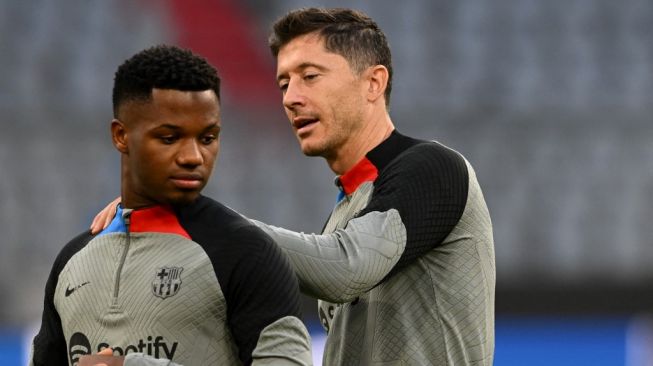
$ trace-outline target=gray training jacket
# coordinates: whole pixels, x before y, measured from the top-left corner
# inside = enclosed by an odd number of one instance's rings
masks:
[[[323,362],[327,366],[351,365],[492,366],[494,346],[495,256],[491,221],[484,198],[472,167],[460,154],[436,142],[413,139],[395,132],[371,151],[356,166],[336,180],[342,192],[321,236],[299,233],[257,222],[286,252],[299,278],[301,290],[319,298],[319,315],[328,333]]]
[[[286,257],[267,235],[232,210],[202,195],[194,203],[176,207],[156,206],[135,210],[119,209],[111,225],[95,237],[85,232],[69,242],[58,255],[46,285],[44,307],[41,329],[34,340],[30,365],[76,365],[81,355],[94,354],[107,347],[113,348],[115,355],[127,355],[127,365],[164,365],[170,360],[183,366],[228,365],[311,365],[310,337],[300,318],[299,290],[296,278]]]

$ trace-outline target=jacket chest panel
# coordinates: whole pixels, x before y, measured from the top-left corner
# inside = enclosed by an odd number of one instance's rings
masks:
[[[73,333],[83,332],[92,342],[117,344],[134,342],[168,333],[172,329],[183,334],[195,332],[199,329],[203,333],[214,333],[226,320],[226,303],[210,260],[200,246],[179,236],[166,234],[132,234],[126,255],[122,255],[126,244],[125,234],[112,234],[97,238],[72,258],[60,274],[55,299],[55,305],[61,317],[64,332],[69,338]]]
[[[344,228],[349,220],[357,215],[369,202],[374,187],[372,182],[366,182],[361,185],[353,194],[342,199],[335,207],[324,229],[324,233],[330,233],[340,229]]]

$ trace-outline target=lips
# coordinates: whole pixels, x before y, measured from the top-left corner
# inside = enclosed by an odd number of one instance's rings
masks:
[[[316,123],[319,121],[317,118],[306,116],[302,117],[297,117],[293,118],[292,123],[293,126],[297,131],[299,134],[303,129],[304,131],[307,127]]]
[[[197,173],[185,173],[183,174],[178,174],[174,175],[170,178],[173,184],[177,187],[181,189],[189,190],[193,190],[201,188],[204,179],[202,175]]]

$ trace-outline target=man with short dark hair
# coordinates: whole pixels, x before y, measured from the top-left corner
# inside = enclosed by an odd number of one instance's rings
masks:
[[[97,235],[83,233],[68,243],[58,255],[47,283],[41,329],[33,341],[32,365],[76,365],[81,356],[111,348],[115,356],[126,356],[125,365],[169,364],[155,359],[167,359],[183,365],[307,365],[312,363],[308,333],[300,318],[299,292],[296,278],[285,256],[269,237],[254,225],[223,205],[200,194],[211,174],[219,151],[220,119],[220,80],[215,69],[199,56],[174,46],[157,46],[140,52],[123,63],[116,72],[113,93],[114,118],[111,123],[111,134],[114,145],[121,155],[121,204],[109,226]]]
[[[388,111],[392,80],[391,54],[385,35],[374,21],[363,13],[349,9],[324,9],[310,8],[291,11],[275,23],[269,43],[277,62],[277,82],[283,94],[283,105],[304,154],[323,157],[336,176],[340,195],[322,235],[307,235],[258,223],[288,254],[303,291],[319,298],[319,315],[328,333],[324,356],[324,365],[492,365],[494,348],[495,260],[491,221],[481,190],[471,165],[461,154],[439,143],[405,136],[396,131]]]

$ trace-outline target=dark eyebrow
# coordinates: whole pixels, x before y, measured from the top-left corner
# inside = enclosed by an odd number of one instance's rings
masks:
[[[222,126],[217,123],[212,123],[203,130],[206,131],[213,129],[217,129],[219,133],[221,129],[221,127]]]
[[[328,67],[311,62],[304,62],[300,64],[294,69],[296,69],[303,70],[307,68],[312,67],[316,68],[321,71],[325,71],[328,70]],[[286,78],[286,75],[282,74],[277,76],[277,82],[278,82],[282,79]]]
[[[177,130],[182,129],[178,126],[169,124],[162,124],[157,126],[153,129],[168,129]]]
[[[155,127],[154,130],[159,129],[169,129],[177,131],[183,129],[179,126],[165,123]],[[219,131],[221,130],[221,126],[216,122],[215,122],[205,127],[203,131],[207,131],[215,128]]]

